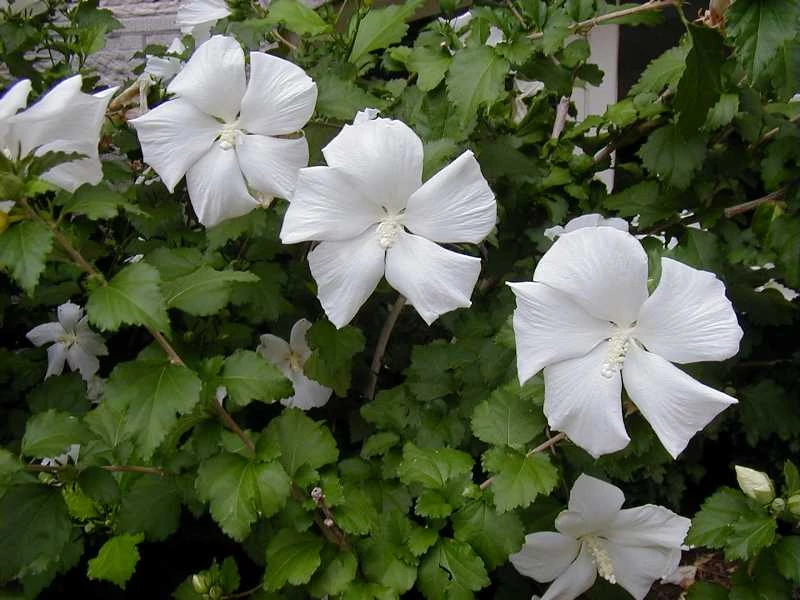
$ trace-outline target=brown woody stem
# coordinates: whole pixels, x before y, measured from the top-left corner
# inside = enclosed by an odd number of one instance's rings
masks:
[[[400,294],[391,309],[387,317],[378,339],[374,353],[370,369],[370,378],[364,394],[366,398],[371,399],[374,397],[379,374],[381,369],[384,355],[393,329],[402,310],[406,303],[406,298]]]
[[[105,465],[100,467],[101,469],[112,472],[124,472],[157,475],[161,477],[166,477],[169,473],[162,469],[155,467],[128,465]],[[56,473],[64,469],[64,466],[47,466],[38,464],[26,464],[23,469],[29,472],[43,472]]]
[[[528,452],[525,457],[528,458],[538,453],[550,448],[567,437],[564,432],[560,432],[545,442],[537,446]],[[491,486],[494,480],[494,477],[490,477],[480,484],[480,489],[484,490]]]
[[[754,210],[759,206],[766,203],[773,203],[782,200],[786,194],[786,188],[781,188],[760,198],[739,204],[725,209],[724,214],[728,218]]]
[[[638,6],[633,7],[612,12],[572,24],[569,28],[572,32],[579,31],[587,31],[596,26],[601,25],[607,22],[642,12],[660,10],[675,5],[675,0],[650,0],[650,1]],[[529,39],[540,39],[544,36],[544,32],[535,32],[528,35]]]

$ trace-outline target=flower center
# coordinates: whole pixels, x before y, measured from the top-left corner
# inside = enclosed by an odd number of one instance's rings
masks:
[[[390,248],[397,240],[399,234],[403,228],[401,221],[401,215],[387,215],[378,225],[377,232],[380,246],[385,249]]]
[[[609,341],[609,345],[606,359],[601,368],[601,373],[604,378],[609,379],[622,368],[625,359],[630,347],[630,329],[616,329]]]
[[[289,365],[292,371],[296,373],[303,373],[303,363],[300,356],[299,356],[293,352],[290,352],[289,357]]]
[[[274,196],[261,192],[255,192],[253,195],[260,207],[264,208],[268,208],[274,200]]]
[[[68,347],[72,345],[77,343],[77,334],[74,332],[66,332],[58,337],[58,341],[64,344]]]
[[[243,131],[239,127],[238,120],[231,123],[225,123],[221,130],[220,130],[218,139],[220,147],[224,150],[229,150],[236,147],[239,143],[244,135]]]
[[[585,536],[582,541],[587,545],[593,563],[596,567],[599,575],[610,583],[615,584],[616,578],[611,558],[602,539],[596,536]]]

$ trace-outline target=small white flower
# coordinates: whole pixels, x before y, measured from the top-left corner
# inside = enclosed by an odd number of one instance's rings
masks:
[[[58,306],[58,321],[39,325],[28,332],[26,336],[37,348],[47,343],[54,344],[47,349],[48,367],[45,378],[62,373],[65,360],[72,371],[79,370],[83,379],[88,383],[99,368],[98,356],[104,356],[108,353],[103,338],[91,330],[81,307],[70,302]]]
[[[458,33],[467,28],[471,22],[473,18],[471,11],[466,12],[452,19],[447,20],[440,17],[439,21],[447,24],[452,28],[454,32]],[[505,37],[502,31],[494,25],[490,25],[489,35],[486,40],[485,45],[492,47],[496,46],[500,43],[505,41]],[[466,40],[468,33],[464,33],[459,37],[463,44]]]
[[[628,233],[629,227],[628,222],[623,219],[615,217],[605,218],[601,215],[594,213],[590,213],[572,219],[564,226],[559,225],[548,228],[544,231],[544,236],[553,241],[562,234],[571,232],[586,227],[611,227]]]
[[[389,284],[405,296],[429,325],[445,312],[471,305],[470,295],[480,273],[481,259],[444,249],[438,243],[478,243],[488,235],[497,220],[495,199],[471,151],[466,152],[422,184],[423,146],[419,137],[403,122],[382,118],[371,120],[361,113],[322,150],[328,166],[302,169],[280,233],[283,242],[321,241],[308,256],[312,274],[318,285],[318,296],[330,321],[339,328],[347,325],[385,275]]]
[[[755,292],[762,292],[768,289],[773,289],[780,293],[787,301],[791,302],[800,295],[796,290],[788,287],[772,278],[771,278],[762,285],[755,288]]]
[[[513,320],[517,349],[518,378],[523,383],[544,368],[545,396],[544,411],[552,428],[566,433],[570,439],[596,457],[620,450],[630,442],[624,426],[621,405],[622,384],[670,454],[676,458],[693,436],[736,399],[702,384],[671,364],[724,360],[736,354],[743,334],[723,285],[713,273],[698,270],[668,258],[661,258],[661,277],[657,289],[648,297],[648,258],[640,243],[630,234],[611,227],[586,227],[561,235],[537,265],[532,282],[510,283],[518,301]]]
[[[289,343],[278,337],[270,334],[261,335],[258,351],[266,360],[278,367],[281,372],[294,384],[295,395],[280,400],[283,405],[308,410],[312,408],[324,406],[332,395],[332,390],[305,376],[303,368],[311,353],[306,340],[306,335],[312,324],[306,319],[300,319],[294,325],[291,330]]]
[[[185,173],[190,199],[200,222],[208,228],[227,219],[247,214],[260,205],[250,190],[284,198],[290,197],[299,169],[308,164],[308,146],[304,137],[280,137],[299,131],[309,119],[315,107],[317,87],[301,68],[288,61],[260,52],[250,52],[250,81],[246,83],[244,54],[238,42],[231,37],[215,36],[198,48],[181,71],[166,89],[177,97],[132,120],[141,143],[145,162],[151,165],[171,192]]]
[[[177,10],[176,22],[182,33],[190,34],[199,41],[204,41],[209,38],[211,30],[218,20],[228,17],[232,13],[225,0],[191,0],[181,4]]]
[[[545,84],[537,80],[530,81],[520,79],[515,77],[514,82],[515,93],[513,101],[513,108],[512,121],[516,124],[520,124],[528,112],[528,107],[524,100],[533,97],[545,88]]]
[[[102,179],[102,168],[99,160],[98,143],[107,105],[117,88],[111,88],[93,95],[81,92],[82,80],[80,74],[60,82],[35,104],[26,110],[19,112],[26,106],[32,83],[28,80],[21,80],[0,98],[0,149],[9,159],[16,160],[32,154],[38,156],[53,151],[76,152],[86,155],[86,158],[63,163],[49,170],[39,177],[72,193],[83,183],[98,184]]]
[[[561,512],[555,522],[557,532],[540,532],[527,535],[521,551],[510,556],[511,562],[520,573],[541,582],[553,582],[541,600],[573,600],[592,587],[598,574],[609,582],[619,584],[637,600],[643,600],[654,582],[674,572],[680,560],[682,542],[692,522],[663,507],[651,504],[627,509],[621,509],[624,499],[622,491],[615,486],[583,474],[576,481],[571,491],[567,510]]]
[[[70,461],[74,464],[77,464],[80,451],[80,444],[71,444],[63,454],[53,457],[46,457],[41,460],[41,464],[44,466],[48,466],[59,467],[67,465]]]

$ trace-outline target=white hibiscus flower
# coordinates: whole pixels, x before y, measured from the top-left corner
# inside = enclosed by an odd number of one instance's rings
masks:
[[[20,112],[26,106],[31,87],[30,80],[21,80],[0,98],[0,149],[9,159],[16,160],[32,154],[39,156],[51,151],[74,152],[84,154],[86,158],[63,163],[49,170],[39,177],[72,193],[83,183],[98,184],[102,179],[102,170],[99,158],[98,145],[107,105],[117,88],[111,88],[93,95],[81,92],[82,80],[80,74],[59,83],[30,108]]]
[[[682,543],[691,524],[689,519],[682,517],[663,507],[651,504],[622,510],[624,495],[619,488],[584,474],[577,479],[571,491],[567,510],[560,513],[554,525],[559,532],[540,532],[527,535],[522,550],[510,556],[511,562],[520,573],[541,582],[553,582],[541,600],[573,600],[592,587],[598,574],[609,582],[619,584],[637,600],[642,600],[647,594],[654,581],[674,573],[680,560]]]
[[[305,376],[303,369],[306,362],[311,355],[311,351],[306,340],[306,335],[312,324],[306,319],[299,319],[291,329],[289,343],[278,337],[270,334],[261,335],[258,351],[266,360],[277,366],[282,373],[294,384],[295,395],[280,400],[283,405],[307,410],[311,408],[324,406],[332,395],[332,390]]]
[[[43,466],[59,467],[66,466],[70,461],[74,464],[77,464],[80,452],[80,444],[71,444],[69,447],[65,448],[65,452],[57,456],[44,458],[40,461]]]
[[[37,348],[48,343],[54,344],[47,349],[48,366],[45,378],[62,373],[66,361],[72,371],[78,370],[85,381],[89,382],[99,368],[98,356],[106,356],[108,352],[102,337],[90,329],[82,308],[74,303],[68,302],[58,307],[58,321],[39,325],[28,332],[26,336]]]
[[[199,41],[204,41],[209,38],[211,30],[218,20],[228,17],[232,11],[224,0],[190,0],[181,4],[177,10],[176,22],[182,33],[190,34]]]
[[[668,258],[661,258],[661,277],[657,289],[648,297],[648,256],[634,236],[611,227],[589,227],[562,234],[537,265],[532,282],[510,283],[518,301],[513,320],[517,349],[518,376],[523,383],[544,368],[545,396],[544,411],[552,428],[566,433],[570,439],[596,457],[622,449],[630,442],[622,418],[621,401],[622,385],[673,458],[685,448],[692,436],[736,399],[700,383],[670,363],[724,360],[736,354],[743,334],[723,285],[713,273],[698,270]]]
[[[422,184],[423,146],[419,137],[403,122],[383,118],[373,119],[374,111],[364,111],[357,116],[352,126],[348,125],[322,150],[328,166],[302,169],[280,233],[283,242],[321,241],[308,256],[311,272],[318,285],[318,295],[329,320],[338,327],[346,325],[372,293],[385,273],[388,283],[405,296],[429,325],[445,312],[471,305],[470,296],[480,272],[480,259],[444,249],[439,243],[478,243],[488,235],[497,220],[495,199],[471,151],[466,152]]]
[[[228,219],[249,213],[260,204],[254,195],[290,197],[299,169],[308,164],[308,146],[304,137],[280,137],[299,131],[311,117],[316,101],[317,87],[303,70],[288,61],[260,52],[250,52],[250,81],[246,82],[243,50],[237,41],[230,37],[214,36],[197,49],[181,72],[172,80],[167,89],[175,98],[131,121],[136,128],[146,162],[151,165],[171,192],[185,173],[190,199],[200,222],[209,227]]]
[[[628,232],[629,226],[627,221],[618,217],[605,218],[601,215],[596,213],[590,213],[572,219],[564,226],[557,225],[546,229],[544,232],[544,236],[553,241],[562,234],[571,232],[586,227],[612,227],[621,231]]]

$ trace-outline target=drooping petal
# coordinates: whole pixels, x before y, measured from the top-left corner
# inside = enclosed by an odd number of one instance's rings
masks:
[[[295,376],[291,378],[293,382],[295,393],[292,397],[280,400],[284,406],[299,408],[303,410],[324,406],[328,401],[332,393],[332,390],[307,377],[301,373],[295,373]]]
[[[602,342],[586,355],[556,363],[545,367],[544,371],[545,393],[544,412],[552,429],[565,432],[572,441],[596,458],[620,450],[626,446],[630,440],[626,432],[622,416],[621,393],[621,379],[618,371],[613,371],[608,378],[602,374],[603,364],[607,357],[609,342]]]
[[[0,120],[3,120],[15,114],[27,105],[27,101],[31,88],[31,83],[29,79],[24,79],[13,85],[0,99]]]
[[[84,316],[78,323],[75,330],[76,332],[77,343],[86,351],[96,356],[104,356],[109,354],[104,340],[101,336],[90,329],[88,323],[88,317]]]
[[[230,15],[231,11],[225,0],[191,0],[181,4],[178,9],[176,17],[176,22],[178,26],[182,28],[195,26],[215,21],[226,17]]]
[[[67,348],[65,344],[61,342],[59,342],[52,345],[47,349],[48,363],[45,379],[46,379],[53,375],[59,375],[62,373],[67,354]]]
[[[239,113],[246,85],[244,63],[244,54],[240,45],[234,38],[222,36],[214,36],[197,48],[181,72],[177,74],[168,87],[168,91],[190,102],[201,111],[222,119],[227,122],[233,122]]]
[[[362,305],[373,292],[385,271],[385,250],[378,244],[377,226],[372,226],[355,238],[342,241],[324,241],[311,251],[308,257],[311,272],[318,286],[318,297],[328,318],[338,329],[349,323]]]
[[[290,205],[286,213],[280,234],[281,240],[287,244],[313,240],[332,241],[340,241],[350,239],[359,235],[369,227],[379,222],[384,216],[383,211],[360,193],[359,182],[348,173],[338,168],[322,167],[308,167],[300,170]]]
[[[612,335],[612,327],[609,322],[594,318],[565,294],[543,284],[535,282],[508,283],[516,297],[516,307],[513,318],[513,325],[517,350],[517,363],[519,380],[522,384],[546,366],[565,360],[586,355],[599,343]]]
[[[83,310],[80,306],[70,302],[66,302],[58,307],[57,312],[59,322],[65,331],[72,333],[76,331],[77,326],[83,315]]]
[[[429,326],[442,314],[463,307],[469,307],[471,303],[470,296],[480,274],[481,264],[480,259],[450,251],[424,238],[401,231],[395,243],[387,250],[386,269],[386,278],[390,285],[406,297]]]
[[[384,207],[395,214],[404,209],[409,198],[421,185],[423,158],[422,141],[409,127],[400,121],[381,118],[359,120],[355,125],[345,125],[339,134],[322,150],[328,165],[342,169],[359,181],[361,194],[377,205]]]
[[[510,561],[519,572],[540,582],[550,582],[566,571],[576,558],[580,549],[580,544],[576,539],[554,532],[538,532],[526,535],[524,545],[520,551],[509,556]]]
[[[457,159],[434,175],[412,194],[408,201],[404,222],[413,233],[440,243],[463,242],[479,243],[489,234],[496,222],[496,204],[494,195],[482,174],[478,163],[471,151],[465,151]]]
[[[298,66],[284,59],[260,52],[251,52],[250,79],[241,106],[240,126],[250,132],[268,136],[289,134],[300,130],[310,119],[316,105],[317,87],[313,80]]]
[[[647,254],[634,236],[610,227],[587,227],[563,234],[545,254],[537,265],[533,279],[565,292],[593,316],[611,321],[622,327],[627,327],[637,319],[639,309],[647,297]]]
[[[56,342],[60,337],[65,335],[66,333],[60,323],[52,322],[36,326],[27,333],[26,336],[35,346],[39,347],[47,343]]]
[[[604,537],[612,542],[629,546],[661,546],[679,550],[691,525],[690,520],[675,513],[665,507],[649,504],[643,506],[621,510],[615,516],[604,533]]]
[[[236,148],[240,166],[250,187],[259,192],[286,199],[290,198],[300,169],[308,165],[308,144],[304,137],[289,139],[269,137],[260,135],[244,135]]]
[[[641,349],[632,343],[623,367],[623,381],[628,394],[650,424],[667,451],[675,458],[686,446],[692,437],[728,406],[737,402],[735,398],[711,388],[697,381],[658,355]]]
[[[87,157],[62,163],[42,174],[40,178],[72,193],[79,187],[84,184],[96,185],[102,181],[103,174],[98,152],[97,142],[78,142],[59,140],[38,147],[35,153],[36,157],[51,152],[61,151],[66,152],[77,152]]]
[[[606,545],[607,551],[611,559],[617,583],[625,589],[637,600],[643,600],[655,581],[672,573],[680,562],[680,551],[673,548],[629,546],[616,544],[609,541]]]
[[[713,360],[724,360],[737,353],[743,332],[739,325],[731,303],[726,297],[724,284],[712,273],[696,269],[668,258],[661,258],[661,278],[657,288],[641,307],[635,337],[641,341],[649,351],[659,355],[672,362],[685,363]]]
[[[576,481],[571,490],[568,505],[568,510],[560,513],[556,520],[556,528],[563,533],[575,537],[580,537],[590,534],[594,535],[605,531],[618,513],[624,501],[624,495],[620,489],[613,485],[583,473]]]
[[[135,126],[142,149],[144,161],[153,167],[169,190],[173,192],[176,185],[193,164],[209,151],[221,128],[220,123],[184,99],[176,99],[164,103],[143,115],[129,122]]]
[[[580,552],[574,562],[551,585],[540,600],[573,600],[592,587],[596,579],[597,571],[586,546],[582,545]]]
[[[311,351],[306,340],[306,335],[312,324],[308,320],[303,318],[297,321],[293,326],[290,333],[290,340],[289,345],[292,352],[300,358],[303,365],[310,355]]]
[[[79,371],[83,379],[87,381],[99,370],[99,362],[96,356],[88,352],[78,344],[73,344],[68,348],[66,358],[71,370],[75,371]]]
[[[291,350],[289,344],[284,340],[272,334],[265,334],[260,336],[260,343],[257,349],[258,353],[271,363],[279,367],[284,375],[288,376],[291,371],[289,365],[289,361]]]
[[[227,219],[241,216],[250,212],[258,206],[257,201],[250,195],[238,163],[236,152],[232,150],[226,150],[215,144],[212,148],[193,165],[187,173],[187,187],[191,201],[200,222],[207,227],[211,227]]]

